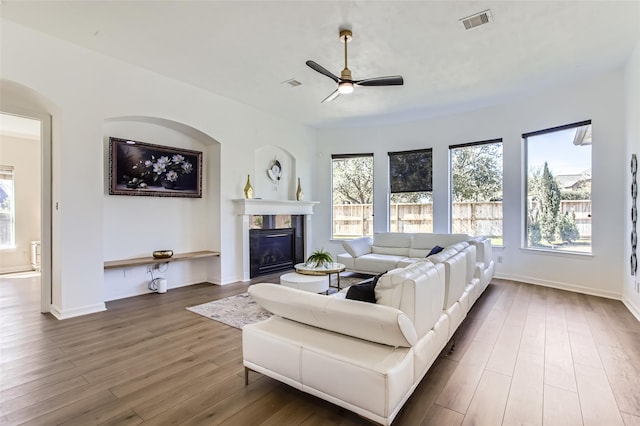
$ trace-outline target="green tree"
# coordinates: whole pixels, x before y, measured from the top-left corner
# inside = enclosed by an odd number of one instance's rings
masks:
[[[503,166],[501,145],[493,143],[455,149],[452,152],[452,158],[451,162],[453,194],[454,201],[459,202],[467,201],[476,202],[502,199],[502,170]]]
[[[364,157],[355,157],[336,159],[333,160],[333,204],[373,204],[373,158],[369,156]]]
[[[557,181],[549,169],[547,162],[545,162],[540,185],[540,223],[542,238],[551,244],[556,238],[559,223],[560,201],[560,190]]]

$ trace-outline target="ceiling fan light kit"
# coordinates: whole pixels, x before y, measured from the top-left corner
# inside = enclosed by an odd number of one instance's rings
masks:
[[[328,77],[338,84],[337,89],[323,100],[322,103],[332,101],[341,94],[351,94],[354,90],[355,86],[386,86],[403,85],[404,81],[402,76],[397,76],[377,77],[360,80],[353,80],[351,72],[348,68],[347,44],[353,39],[352,31],[347,29],[343,29],[339,31],[339,38],[344,44],[344,68],[341,72],[340,78],[338,77],[317,63],[311,60],[306,61],[306,64],[315,71]]]
[[[353,92],[354,91],[354,87],[353,83],[352,83],[344,81],[339,83],[338,88],[338,92],[342,94],[349,94]]]

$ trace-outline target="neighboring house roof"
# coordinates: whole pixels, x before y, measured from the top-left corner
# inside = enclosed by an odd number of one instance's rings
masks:
[[[577,174],[573,174],[557,175],[556,180],[558,184],[561,189],[569,190],[576,189],[579,185],[576,184],[591,182],[591,169],[589,169]]]

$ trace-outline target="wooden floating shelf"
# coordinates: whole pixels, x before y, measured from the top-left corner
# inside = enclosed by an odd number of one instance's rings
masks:
[[[151,256],[147,257],[134,258],[109,261],[104,262],[104,269],[112,269],[126,267],[137,266],[149,264],[154,264],[167,263],[176,261],[211,257],[220,256],[220,252],[214,251],[195,251],[197,252],[178,253],[169,258],[155,258]]]

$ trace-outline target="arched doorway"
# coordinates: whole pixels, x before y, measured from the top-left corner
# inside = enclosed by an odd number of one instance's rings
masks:
[[[52,301],[53,288],[52,269],[52,177],[52,136],[51,129],[52,117],[47,106],[49,102],[30,89],[18,84],[4,80],[0,84],[0,89],[3,94],[0,112],[9,116],[39,123],[40,161],[40,243],[39,247],[40,291],[40,312],[45,313],[50,312]],[[31,247],[27,247],[31,258]]]

